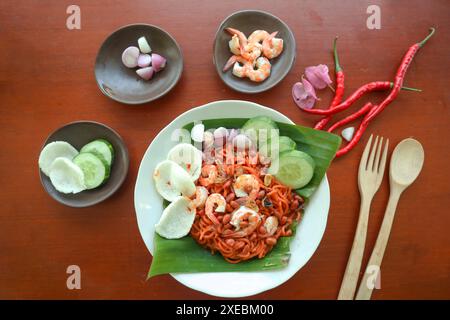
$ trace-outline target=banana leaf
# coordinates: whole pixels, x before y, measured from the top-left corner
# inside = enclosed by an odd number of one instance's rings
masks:
[[[213,255],[207,250],[199,245],[189,236],[175,240],[164,239],[155,233],[155,249],[151,266],[148,274],[148,278],[161,274],[174,273],[219,272],[252,271],[259,271],[279,269],[284,267],[288,264],[290,256],[289,244],[292,237],[281,237],[273,250],[262,259],[254,259],[234,264],[227,263],[219,253]],[[315,160],[316,166],[312,180],[304,187],[295,191],[307,200],[315,192],[332,161],[341,143],[340,137],[326,132],[291,124],[277,123],[281,135],[288,136],[297,143],[297,149],[306,152]],[[241,128],[248,119],[238,118],[228,118],[226,119],[211,119],[202,121],[206,129],[222,127],[231,128]],[[190,123],[183,128],[190,130],[194,124]]]

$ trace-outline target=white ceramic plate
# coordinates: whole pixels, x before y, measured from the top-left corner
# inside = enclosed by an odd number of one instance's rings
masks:
[[[276,271],[250,272],[231,272],[209,273],[171,274],[175,279],[188,287],[214,296],[225,297],[243,297],[257,294],[276,287],[288,280],[302,267],[307,263],[319,245],[326,227],[330,198],[328,181],[325,176],[306,208],[304,216],[290,245],[291,258],[287,267]],[[154,227],[163,212],[163,200],[156,191],[151,177],[155,167],[161,161],[166,159],[168,152],[176,143],[171,141],[171,136],[174,131],[189,123],[205,119],[226,118],[249,118],[263,115],[268,116],[278,122],[293,123],[290,119],[275,110],[250,102],[235,100],[213,102],[190,110],[180,115],[162,130],[152,142],[145,153],[141,162],[136,183],[134,199],[138,225],[142,237],[149,251],[152,255],[155,247],[153,242],[155,231]]]

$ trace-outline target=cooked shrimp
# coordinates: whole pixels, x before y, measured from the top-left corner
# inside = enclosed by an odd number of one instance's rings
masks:
[[[261,216],[255,211],[244,206],[242,206],[232,214],[230,223],[235,227],[235,232],[224,235],[224,237],[236,238],[245,237],[249,235],[254,231],[255,231],[259,224],[261,220]]]
[[[276,231],[278,227],[279,224],[278,219],[274,216],[269,216],[266,220],[264,224],[264,227],[266,231],[269,236],[273,235]]]
[[[252,62],[261,56],[262,50],[262,45],[256,42],[257,43],[250,43],[246,45],[243,49],[241,47],[241,55],[250,62]]]
[[[239,38],[236,34],[234,34],[229,42],[229,47],[231,52],[236,55],[240,55],[241,49]]]
[[[201,186],[197,186],[196,189],[195,197],[193,200],[193,205],[197,208],[202,208],[205,204],[206,201],[208,197],[209,192],[208,191],[205,187]]]
[[[226,201],[224,197],[220,194],[218,193],[214,193],[210,195],[209,195],[206,201],[205,206],[205,213],[208,218],[216,225],[220,224],[219,220],[217,218],[214,214],[214,212],[221,212],[221,213],[225,212],[226,205]]]
[[[251,69],[248,73],[247,77],[248,76],[250,80],[256,82],[260,82],[264,81],[267,77],[269,77],[271,70],[271,65],[268,59],[264,57],[259,57],[256,61],[255,65],[256,69]]]
[[[225,28],[226,31],[232,35],[236,35],[238,37],[241,48],[246,46],[248,41],[247,40],[247,36],[246,38],[245,34],[238,30],[233,28]]]
[[[240,62],[236,62],[233,67],[233,72],[232,70],[233,75],[234,75],[241,78],[249,76],[248,75],[248,74],[252,68],[251,64],[249,63],[241,64]]]
[[[207,186],[214,183],[218,175],[217,167],[216,166],[211,164],[208,164],[203,166],[201,171],[201,175],[199,178],[199,183],[203,186]]]
[[[248,38],[248,42],[251,43],[262,43],[266,38],[270,36],[270,35],[267,31],[263,30],[255,30]]]
[[[249,63],[246,59],[241,56],[237,55],[232,55],[226,63],[223,69],[224,72],[231,68],[234,65],[238,62],[242,65],[245,66],[249,64]]]
[[[254,176],[250,174],[244,174],[237,177],[233,186],[234,191],[237,197],[245,197],[251,195],[257,194],[258,193],[260,188],[260,184],[257,178]]]
[[[247,60],[241,56],[234,55],[230,57],[223,69],[223,71],[226,71],[233,66],[233,71],[232,71],[235,76],[242,78],[247,76],[249,72],[252,68],[252,64]]]
[[[259,212],[259,207],[255,200],[256,198],[257,193],[252,194],[252,196],[247,196],[238,198],[235,200],[240,206],[244,206],[255,211],[255,212]]]
[[[274,37],[276,36],[278,32],[274,32],[268,37],[263,41],[263,54],[269,59],[275,58],[276,57],[281,54],[281,53],[283,49],[283,39]]]

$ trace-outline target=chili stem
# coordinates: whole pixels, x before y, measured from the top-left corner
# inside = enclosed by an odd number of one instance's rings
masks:
[[[422,92],[422,89],[413,88],[409,87],[402,86],[401,89],[407,91]],[[391,88],[393,87],[393,83],[390,84],[392,84],[391,87]]]
[[[340,66],[338,54],[337,49],[337,42],[338,36],[336,36],[334,40],[333,46],[333,50],[335,66],[335,71],[336,73],[342,70],[341,66]]]
[[[328,108],[331,109],[338,105],[342,102],[344,91],[344,77],[345,79],[344,72],[340,65],[338,56],[337,51],[337,41],[338,37],[336,36],[334,40],[333,47],[333,53],[335,65],[335,70],[336,88],[335,95]],[[327,124],[331,120],[331,116],[326,116],[316,123],[314,129],[322,130]]]
[[[435,32],[435,28],[434,27],[430,27],[430,32],[425,39],[424,39],[420,42],[418,43],[419,47],[421,47],[432,37]]]
[[[409,87],[403,86],[402,85],[401,90],[410,91],[418,92],[422,92],[422,89],[420,89]],[[392,89],[394,85],[394,83],[392,82],[390,82],[390,89]]]
[[[333,43],[333,51],[335,66],[335,73],[337,73],[341,71],[342,69],[340,65],[337,50],[337,42],[338,36],[336,36]],[[330,85],[327,86],[335,93],[335,89]]]

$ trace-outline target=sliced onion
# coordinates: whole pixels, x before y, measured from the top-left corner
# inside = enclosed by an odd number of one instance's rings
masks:
[[[138,66],[142,68],[147,67],[149,67],[151,63],[151,56],[148,54],[140,54],[138,57]]]
[[[137,66],[138,66],[138,58],[140,53],[138,48],[134,46],[130,46],[123,51],[122,57],[122,61],[125,66],[129,68],[133,68]]]
[[[145,80],[149,80],[153,77],[154,73],[154,71],[152,67],[146,67],[144,68],[143,68],[136,70],[136,72],[141,78]]]
[[[314,88],[319,89],[323,89],[325,88],[332,83],[332,80],[330,79],[328,67],[326,65],[320,64],[322,65],[306,67],[305,71],[305,75],[308,80],[313,86]]]
[[[160,55],[153,53],[151,56],[152,64],[153,67],[156,73],[160,71],[165,67],[166,63],[166,59]]]
[[[295,102],[299,108],[304,109],[309,109],[313,108],[316,100],[318,100],[317,96],[316,96],[314,88],[306,79],[302,77],[302,82],[298,82],[293,85],[292,90],[292,96]]]

